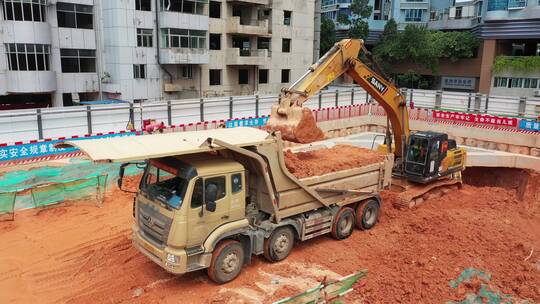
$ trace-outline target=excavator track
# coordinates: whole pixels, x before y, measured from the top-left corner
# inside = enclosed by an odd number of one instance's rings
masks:
[[[425,200],[436,197],[440,197],[451,190],[460,188],[462,185],[461,173],[459,172],[447,177],[445,177],[428,184],[420,184],[412,183],[402,179],[393,178],[392,185],[392,189],[395,191],[400,192],[397,198],[394,202],[394,206],[399,209],[406,208],[413,208],[422,204]]]

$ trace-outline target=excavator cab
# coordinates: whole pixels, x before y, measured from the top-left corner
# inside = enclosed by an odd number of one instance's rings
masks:
[[[434,132],[417,132],[409,135],[409,141],[407,146],[404,167],[404,171],[407,179],[419,183],[427,183],[438,178],[453,173],[448,171],[448,167],[444,161],[447,157],[448,151],[456,149],[456,142],[453,140],[449,140],[447,134]]]

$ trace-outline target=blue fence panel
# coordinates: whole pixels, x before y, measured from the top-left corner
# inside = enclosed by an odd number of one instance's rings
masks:
[[[67,140],[53,140],[51,141],[41,142],[17,145],[8,146],[0,148],[0,161],[8,161],[27,158],[31,158],[73,152],[79,150],[75,148],[55,148],[54,144]],[[108,134],[88,137],[67,139],[71,141],[93,139],[102,138],[117,137],[132,136],[137,134],[137,132],[126,132],[122,133]]]
[[[540,121],[536,121],[532,120],[521,119],[519,125],[519,129],[525,130],[532,131],[540,132]]]

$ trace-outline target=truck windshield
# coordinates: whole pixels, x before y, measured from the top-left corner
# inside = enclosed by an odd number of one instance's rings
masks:
[[[184,198],[187,187],[189,181],[185,178],[181,177],[177,175],[177,170],[162,163],[151,160],[147,167],[141,183],[141,191],[151,199],[157,200],[170,206],[177,209],[181,206]]]

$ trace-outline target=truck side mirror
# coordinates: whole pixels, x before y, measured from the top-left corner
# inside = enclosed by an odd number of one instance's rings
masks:
[[[205,192],[205,200],[206,210],[213,212],[216,210],[216,205],[215,201],[217,197],[217,194],[218,188],[214,183],[210,183],[206,185]]]
[[[210,201],[205,204],[206,208],[207,211],[211,212],[215,212],[216,208],[216,202],[214,201]]]
[[[130,164],[128,163],[124,163],[120,166],[119,170],[117,184],[120,189],[122,189],[123,178],[125,173],[125,167]]]

